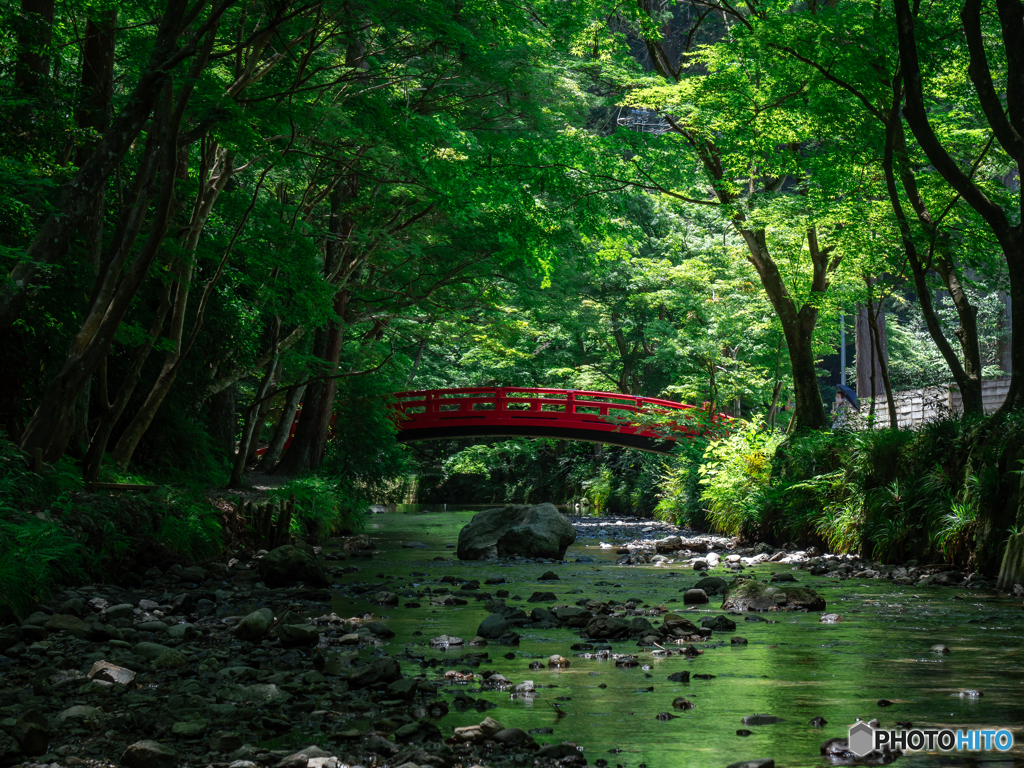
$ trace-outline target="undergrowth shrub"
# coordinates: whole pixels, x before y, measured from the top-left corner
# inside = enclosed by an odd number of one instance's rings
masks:
[[[939,420],[913,430],[802,432],[785,438],[754,426],[708,446],[699,469],[701,502],[708,510],[709,525],[723,533],[778,542],[789,540],[804,544],[820,544],[835,552],[855,552],[887,563],[912,558],[944,561],[961,566],[980,566],[983,556],[990,571],[1012,527],[1020,524],[1019,474],[1024,440],[1024,417],[1014,414],[1009,419]]]

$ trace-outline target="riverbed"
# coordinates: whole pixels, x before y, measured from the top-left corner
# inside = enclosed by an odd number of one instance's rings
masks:
[[[582,746],[590,764],[602,759],[614,766],[724,766],[744,759],[773,758],[778,766],[823,766],[819,748],[827,738],[844,736],[856,718],[878,718],[884,727],[902,721],[934,728],[1009,728],[1017,743],[1009,752],[913,752],[898,759],[901,766],[1011,764],[1024,758],[1024,615],[1019,598],[961,587],[905,587],[884,580],[814,577],[791,566],[768,563],[745,570],[761,579],[774,572],[788,572],[826,598],[828,612],[841,614],[839,624],[821,624],[817,613],[764,613],[773,623],[736,619],[736,632],[716,632],[697,658],[655,656],[630,641],[612,643],[615,653],[638,653],[642,667],[621,670],[612,661],[580,658],[569,648],[581,638],[572,629],[522,630],[520,646],[433,650],[426,643],[442,633],[470,640],[487,611],[475,600],[461,606],[433,606],[419,598],[420,608],[386,608],[340,595],[332,606],[340,616],[376,612],[396,633],[388,650],[408,647],[429,660],[485,649],[491,658],[484,664],[516,683],[530,679],[539,690],[534,697],[517,697],[507,692],[478,692],[472,682],[458,688],[498,705],[486,713],[507,727],[552,729],[552,735],[537,735],[539,741],[572,741]],[[459,562],[450,546],[473,513],[374,514],[366,528],[374,543],[374,559],[346,579],[384,579],[398,593],[438,586],[442,577],[464,580],[504,577],[510,604],[522,604],[537,589],[554,592],[560,604],[572,605],[582,598],[637,600],[639,605],[664,606],[694,620],[720,614],[718,597],[708,605],[684,610],[681,592],[695,583],[699,574],[673,566],[616,566],[615,549],[601,548],[595,539],[581,539],[567,551],[564,564]],[[451,709],[441,729],[480,722],[480,712]],[[569,668],[530,670],[529,664],[557,653],[571,660]],[[784,718],[768,726],[743,726],[742,718],[757,713]],[[694,702],[693,709],[674,712],[670,703],[680,695]],[[670,683],[667,676],[682,669],[692,672],[690,683]],[[539,575],[553,569],[560,580],[537,582]],[[415,662],[405,661],[402,671],[422,675]],[[403,542],[426,543],[427,549],[406,549]],[[948,655],[930,651],[935,644],[947,645]],[[748,639],[744,646],[730,643],[732,634]],[[665,711],[679,716],[666,722],[656,717]],[[822,728],[808,724],[818,716],[828,721]],[[981,697],[961,697],[964,690],[979,690]],[[439,676],[443,666],[426,673]]]

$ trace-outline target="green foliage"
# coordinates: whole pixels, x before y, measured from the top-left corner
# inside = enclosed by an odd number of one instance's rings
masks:
[[[760,515],[765,507],[765,494],[772,476],[772,456],[784,437],[781,433],[767,430],[762,423],[753,422],[724,439],[711,442],[707,447],[705,459],[699,471],[702,499],[708,509],[708,520],[713,529],[728,535],[749,535],[761,525]]]
[[[360,528],[365,520],[365,499],[350,496],[352,489],[335,478],[317,475],[293,479],[283,486],[269,490],[266,495],[271,499],[282,500],[295,498],[296,510],[292,520],[292,532],[320,541],[336,533],[347,533]]]

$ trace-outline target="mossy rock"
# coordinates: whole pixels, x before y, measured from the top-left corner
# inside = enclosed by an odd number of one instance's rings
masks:
[[[758,612],[772,610],[792,610],[823,611],[826,606],[824,599],[810,588],[797,586],[777,586],[751,580],[732,585],[723,598],[722,609],[746,612]]]

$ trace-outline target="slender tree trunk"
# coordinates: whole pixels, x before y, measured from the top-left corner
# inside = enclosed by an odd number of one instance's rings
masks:
[[[290,446],[274,471],[278,474],[296,474],[316,468],[323,459],[332,415],[336,390],[336,379],[314,381],[308,385],[298,425]],[[325,275],[333,275],[341,271],[345,246],[341,241],[351,235],[353,224],[344,214],[345,204],[356,196],[357,187],[354,179],[347,183],[337,183],[331,194],[331,215],[325,261]],[[317,356],[322,360],[324,373],[331,376],[337,371],[344,338],[344,325],[347,312],[349,290],[341,286],[336,292],[333,304],[335,318],[329,322],[326,331],[317,333],[317,342],[323,343],[323,352]],[[354,275],[355,267],[347,269],[347,275]],[[359,257],[352,257],[351,264],[357,263]],[[320,344],[314,343],[315,350]]]
[[[260,472],[271,473],[278,462],[291,431],[298,408],[306,390],[306,385],[293,386],[287,390],[286,403],[276,427],[267,450],[264,454],[259,465]]]
[[[195,263],[195,255],[200,237],[215,203],[233,173],[233,160],[231,154],[203,142],[204,158],[199,190],[194,204],[192,217],[183,235],[183,255],[178,264],[174,305],[169,334],[171,349],[167,350],[162,368],[145,400],[120,437],[112,453],[113,460],[122,469],[128,466],[136,448],[172,387],[184,356],[187,352],[183,345],[183,333]]]
[[[237,427],[237,411],[236,384],[233,382],[211,396],[209,404],[209,431],[214,442],[214,449],[226,456],[233,454]]]
[[[98,374],[98,402],[100,417],[98,426],[94,433],[86,454],[83,471],[83,479],[87,482],[95,481],[99,476],[103,459],[113,430],[125,409],[141,376],[142,369],[156,342],[162,329],[171,304],[170,299],[170,283],[163,291],[158,309],[145,340],[136,351],[129,368],[124,374],[112,403],[109,396],[108,359],[104,359],[100,366]]]
[[[238,447],[234,457],[232,473],[229,486],[238,486],[243,476],[250,445],[257,430],[257,422],[261,404],[270,392],[278,362],[278,348],[280,325],[280,318],[276,317],[272,334],[272,346],[274,350],[274,354],[252,404],[247,411]]]
[[[260,403],[256,419],[256,424],[252,438],[249,442],[249,447],[246,459],[246,465],[251,464],[256,462],[258,458],[259,443],[262,432],[262,428],[265,423],[266,419],[272,408],[273,398],[267,397]],[[269,392],[277,392],[281,371],[281,363],[279,358],[274,371]]]
[[[53,0],[22,0],[18,34],[18,50],[15,71],[15,86],[30,96],[39,96],[50,75],[50,57],[48,49],[51,43],[55,4]]]
[[[884,361],[888,359],[884,326],[875,309],[878,303],[869,295],[867,304],[860,306],[856,319],[856,345],[857,393],[859,398],[870,400],[869,417],[873,417],[875,412],[874,404],[881,399],[885,389],[881,373]]]

